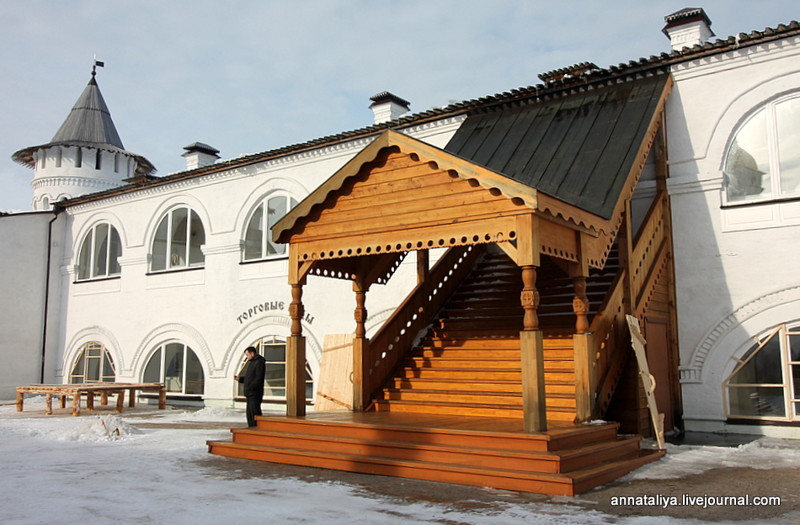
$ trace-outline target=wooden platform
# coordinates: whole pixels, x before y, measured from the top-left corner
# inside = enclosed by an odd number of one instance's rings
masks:
[[[516,419],[380,412],[320,412],[297,418],[274,416],[259,417],[257,427],[252,429],[232,429],[232,441],[208,441],[209,452],[224,456],[356,472],[556,495],[574,495],[614,480],[627,473],[662,456],[664,451],[641,450],[639,436],[618,437],[616,424],[578,425],[557,421],[548,422],[549,430],[543,433],[523,433],[521,420]]]
[[[136,400],[136,391],[157,391],[159,396],[159,409],[164,409],[166,405],[166,389],[162,383],[111,383],[99,382],[95,383],[63,384],[50,385],[40,384],[16,387],[16,408],[18,412],[23,412],[24,394],[44,394],[46,398],[45,410],[48,415],[52,415],[52,396],[60,397],[61,408],[65,408],[67,396],[72,398],[72,416],[79,416],[81,411],[81,399],[85,395],[87,403],[87,409],[94,409],[94,396],[99,393],[101,404],[106,405],[108,401],[108,394],[117,395],[116,406],[116,411],[122,413],[124,405],[125,391],[129,391],[129,407],[134,407]]]

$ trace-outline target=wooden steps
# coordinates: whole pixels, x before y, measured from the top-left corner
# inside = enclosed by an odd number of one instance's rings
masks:
[[[485,333],[483,337],[444,338],[429,337],[409,356],[395,377],[374,401],[373,408],[377,411],[522,418],[521,369],[519,343],[518,337],[494,338]],[[574,420],[576,403],[572,339],[545,339],[545,384],[548,419],[570,422]]]
[[[432,415],[386,414],[361,414],[337,413],[329,420],[324,413],[303,418],[259,417],[256,429],[233,429],[231,442],[209,441],[210,453],[225,456],[349,471],[559,495],[574,495],[610,481],[659,457],[659,453],[640,450],[638,437],[616,437],[616,425],[568,425],[553,423],[551,432],[531,434],[501,429],[514,425],[515,420],[498,419],[494,425],[500,431],[464,428],[465,422],[476,422],[477,427],[485,427],[486,418],[466,417],[457,419],[456,428],[446,427],[453,418],[438,418]],[[369,423],[369,416],[374,416],[375,422]]]

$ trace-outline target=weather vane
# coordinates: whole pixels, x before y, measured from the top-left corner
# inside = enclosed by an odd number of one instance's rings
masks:
[[[96,74],[96,67],[104,67],[104,62],[102,61],[98,61],[96,58],[96,53],[93,57],[93,61],[92,76],[94,77]]]

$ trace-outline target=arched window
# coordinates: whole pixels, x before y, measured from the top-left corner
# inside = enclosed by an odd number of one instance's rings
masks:
[[[285,244],[274,243],[271,238],[271,230],[275,223],[282,218],[286,213],[297,205],[297,201],[292,197],[285,195],[277,195],[264,200],[258,205],[249,219],[245,236],[244,261],[259,260],[286,255],[286,248]]]
[[[72,367],[68,381],[72,384],[102,382],[115,382],[115,367],[112,359],[106,348],[100,342],[89,342],[82,347]]]
[[[286,384],[285,380],[286,374],[286,344],[284,340],[275,336],[268,336],[256,340],[251,346],[257,349],[259,354],[265,357],[266,364],[264,400],[281,401],[286,401]],[[307,401],[313,401],[313,378],[310,367],[306,361],[305,368],[305,396]],[[244,357],[238,375],[244,375],[249,362]],[[237,392],[237,396],[244,397],[243,384],[239,383]]]
[[[732,373],[723,385],[728,401],[728,416],[735,418],[784,420],[800,420],[800,326],[781,325],[763,337],[745,353]]]
[[[173,393],[191,395],[202,395],[204,391],[204,373],[201,363],[194,351],[185,344],[177,343],[167,343],[158,347],[149,360],[144,370],[143,381],[164,383],[168,393]]]
[[[161,271],[192,267],[202,267],[204,263],[204,255],[201,248],[205,243],[204,227],[197,213],[187,207],[181,207],[172,210],[162,218],[157,229],[153,243],[151,269],[153,271]]]
[[[121,269],[118,260],[122,252],[120,237],[116,229],[108,223],[100,223],[92,228],[85,236],[80,249],[78,260],[78,280],[87,280],[115,276],[121,274]]]
[[[747,120],[737,132],[726,156],[724,167],[726,201],[731,204],[800,196],[800,148],[796,147],[800,139],[800,96],[795,94],[791,97],[779,99],[768,103]]]

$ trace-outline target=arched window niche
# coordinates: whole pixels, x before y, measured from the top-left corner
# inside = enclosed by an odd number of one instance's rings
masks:
[[[121,269],[118,260],[122,253],[122,247],[119,235],[115,227],[108,223],[101,223],[94,226],[85,236],[82,242],[78,257],[77,281],[81,281],[112,277],[120,275]]]
[[[176,342],[169,342],[157,347],[147,362],[143,374],[143,382],[151,382],[164,383],[167,393],[173,395],[183,395],[192,396],[203,395],[205,383],[202,365],[196,353],[187,345]]]
[[[725,200],[727,204],[741,204],[800,197],[800,148],[796,148],[800,140],[800,94],[795,94],[777,99],[766,104],[746,120],[737,131],[728,149],[724,163],[724,180]]]
[[[731,374],[722,384],[726,399],[726,415],[731,418],[788,421],[800,421],[800,325],[782,324],[761,337],[742,356]]]
[[[70,384],[109,382],[114,382],[116,377],[115,365],[109,352],[100,342],[88,342],[82,346],[71,368],[69,379]]]
[[[287,249],[285,244],[272,242],[271,229],[289,211],[297,205],[297,200],[287,194],[272,194],[261,201],[256,207],[248,220],[244,238],[243,260],[247,262],[283,257],[286,255]]]
[[[202,222],[195,211],[187,207],[179,207],[168,212],[161,220],[156,230],[152,246],[151,271],[157,272],[182,269],[204,267],[205,257],[201,247],[205,244],[205,234]]]

